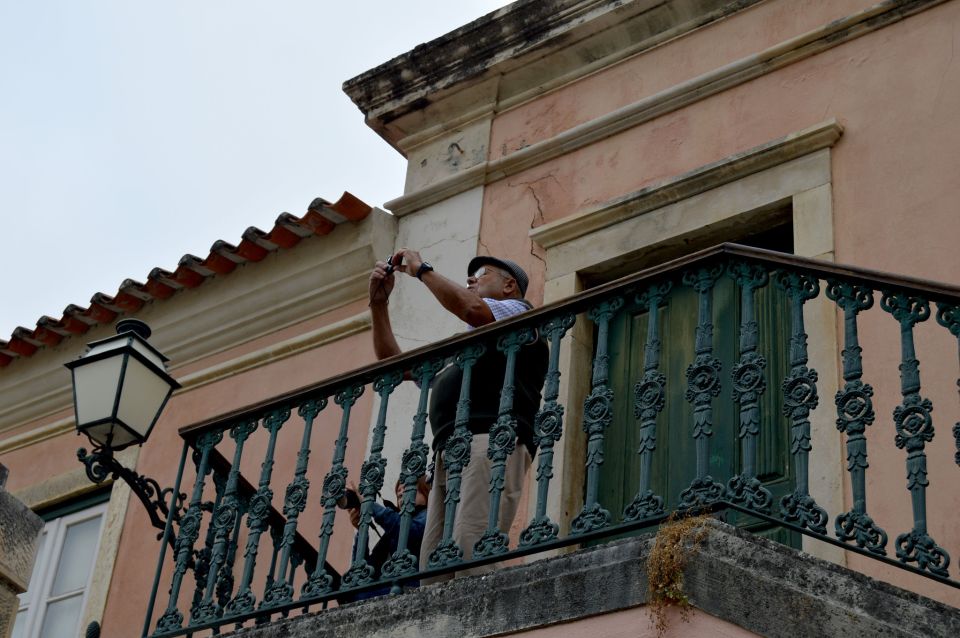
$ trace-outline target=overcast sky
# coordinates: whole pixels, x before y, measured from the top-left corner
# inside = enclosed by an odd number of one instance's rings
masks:
[[[153,266],[174,270],[184,252],[205,257],[216,238],[236,244],[248,225],[269,230],[280,211],[301,215],[316,195],[335,201],[345,189],[374,206],[402,194],[404,159],[367,127],[360,112],[340,89],[345,80],[504,5],[505,0],[409,0],[405,1],[237,0],[0,0],[0,274],[0,339],[7,340],[18,324],[32,329],[41,314],[58,318],[70,302],[86,307],[94,291],[114,295],[125,277],[143,282]]]

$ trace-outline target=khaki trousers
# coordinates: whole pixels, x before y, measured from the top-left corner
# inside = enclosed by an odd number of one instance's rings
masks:
[[[461,476],[461,497],[457,509],[452,536],[463,551],[464,561],[472,557],[474,545],[486,531],[490,509],[490,480],[492,463],[487,457],[489,434],[473,434],[470,459]],[[420,568],[426,569],[430,555],[442,540],[447,489],[447,474],[442,462],[442,455],[437,455],[432,488],[428,500],[427,517],[420,557]],[[499,516],[499,529],[508,533],[513,522],[524,487],[526,474],[531,464],[530,454],[524,445],[519,444],[507,460],[503,492],[501,496]],[[458,577],[487,573],[495,569],[493,563],[458,572]],[[423,585],[449,580],[454,575],[448,574],[423,580]]]

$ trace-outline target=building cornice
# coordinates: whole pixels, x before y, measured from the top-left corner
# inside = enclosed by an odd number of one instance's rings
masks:
[[[514,152],[509,155],[481,163],[461,172],[439,180],[422,189],[387,202],[384,206],[398,216],[403,216],[479,185],[491,183],[544,163],[695,103],[706,98],[890,25],[912,15],[940,4],[946,0],[886,0],[865,10],[825,25],[762,51],[696,77]]]
[[[405,117],[455,96],[450,101],[476,105],[479,100],[463,98],[462,92],[476,89],[485,94],[484,84],[492,78],[502,77],[563,49],[569,54],[564,64],[538,69],[533,73],[522,72],[512,77],[499,109],[522,98],[530,90],[540,93],[556,81],[571,82],[571,72],[579,76],[592,70],[598,61],[606,65],[754,4],[761,0],[620,0],[520,0],[480,18],[343,83],[343,89],[365,115],[368,124],[401,153],[410,146],[407,136],[421,138],[430,132],[416,130],[421,119]]]

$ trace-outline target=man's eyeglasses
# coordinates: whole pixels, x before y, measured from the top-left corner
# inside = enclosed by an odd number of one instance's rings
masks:
[[[480,278],[486,274],[491,273],[496,274],[504,278],[512,278],[512,277],[494,269],[483,266],[475,271],[471,276],[472,278],[476,279]]]

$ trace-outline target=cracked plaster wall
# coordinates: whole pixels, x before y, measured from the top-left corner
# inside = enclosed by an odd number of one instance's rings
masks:
[[[442,274],[455,281],[465,281],[468,260],[478,253],[478,239],[483,187],[478,187],[398,219],[396,250],[405,247],[416,250]],[[402,351],[414,349],[465,330],[465,324],[442,308],[422,283],[411,277],[400,276],[390,299],[390,313],[392,326]],[[412,382],[404,382],[391,396],[384,450],[387,466],[383,492],[383,497],[393,500],[393,485],[399,476],[402,453],[409,444],[411,424],[419,400],[419,390]],[[373,406],[371,430],[375,422],[378,406]],[[427,442],[431,439],[428,427]]]

